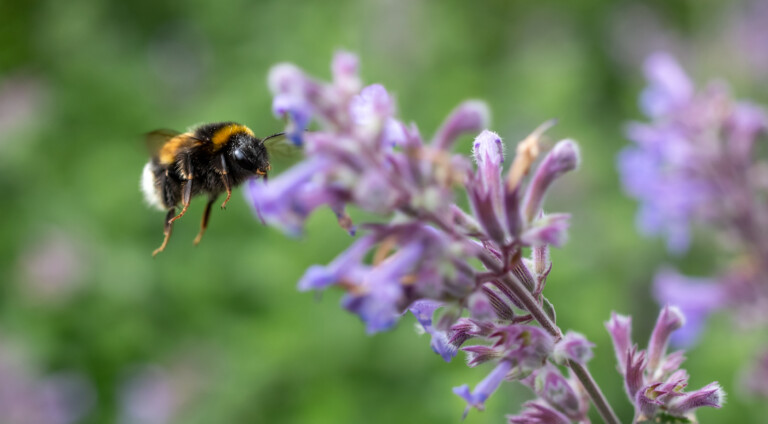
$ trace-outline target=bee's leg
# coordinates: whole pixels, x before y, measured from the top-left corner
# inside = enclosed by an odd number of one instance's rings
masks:
[[[225,209],[226,205],[230,199],[231,195],[231,186],[228,175],[228,172],[224,155],[220,155],[220,163],[218,167],[220,172],[223,183],[227,194],[225,199],[221,206],[222,209]]]
[[[186,179],[181,183],[182,199],[182,208],[181,212],[170,220],[171,223],[180,218],[185,214],[189,206],[191,198],[191,192],[193,180],[193,175],[191,163],[189,155],[186,155],[186,157],[182,159],[182,176]]]
[[[153,257],[164,250],[166,246],[171,235],[172,229],[173,218],[175,214],[175,208],[170,208],[167,213],[164,223],[164,239],[160,247],[156,249],[152,252]]]
[[[195,246],[200,242],[203,235],[207,227],[210,215],[211,208],[216,199],[219,195],[211,195],[205,207],[204,212],[201,223],[201,227],[199,232],[194,241]]]

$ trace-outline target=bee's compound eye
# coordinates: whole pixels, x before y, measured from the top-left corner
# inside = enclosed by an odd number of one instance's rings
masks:
[[[233,153],[234,156],[236,160],[241,161],[246,158],[245,157],[245,156],[241,149],[235,149]]]

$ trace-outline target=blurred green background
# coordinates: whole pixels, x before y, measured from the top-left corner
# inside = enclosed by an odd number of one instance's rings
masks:
[[[511,146],[543,121],[556,116],[561,121],[550,134],[579,140],[584,162],[579,172],[560,182],[548,199],[548,210],[573,213],[570,243],[553,253],[554,267],[547,289],[562,328],[578,330],[598,344],[591,369],[620,416],[629,422],[632,412],[624,394],[604,324],[612,310],[633,315],[635,339],[643,346],[658,312],[648,290],[656,267],[668,262],[691,274],[707,275],[715,270],[716,254],[702,241],[685,257],[673,258],[664,251],[663,241],[640,238],[634,228],[635,203],[622,194],[614,165],[617,152],[628,143],[621,132],[626,120],[640,118],[636,100],[643,83],[640,65],[644,56],[660,47],[677,53],[699,84],[715,74],[730,80],[738,96],[768,102],[768,15],[756,15],[748,2],[694,1],[425,1],[387,0],[318,2],[286,0],[157,1],[3,0],[0,4],[0,191],[3,207],[0,230],[0,357],[14,357],[15,381],[0,364],[0,386],[19,382],[79,381],[66,402],[77,422],[139,424],[186,423],[460,423],[464,403],[450,388],[479,382],[490,369],[468,369],[460,358],[447,365],[429,350],[427,337],[416,335],[412,316],[405,317],[394,331],[367,337],[358,319],[338,307],[339,293],[328,292],[321,297],[295,291],[296,282],[308,265],[327,262],[351,242],[327,210],[312,217],[305,238],[296,241],[258,223],[238,189],[226,211],[214,210],[209,230],[200,246],[192,246],[204,202],[198,199],[177,225],[167,250],[153,260],[150,254],[161,242],[163,213],[147,209],[138,190],[139,174],[148,157],[140,134],[158,128],[183,129],[195,123],[231,120],[249,125],[259,136],[279,131],[282,124],[271,116],[266,76],[271,65],[287,60],[325,79],[333,51],[342,48],[359,54],[365,83],[381,82],[396,96],[402,120],[417,122],[424,136],[430,136],[448,112],[464,98],[487,100],[493,113],[493,127]],[[701,343],[688,352],[692,389],[718,379],[730,395],[724,409],[700,411],[702,423],[767,423],[768,406],[739,391],[738,373],[759,346],[767,342],[765,335],[734,331],[725,315],[716,315]],[[516,384],[506,384],[489,402],[487,412],[471,411],[466,423],[501,423],[531,394]],[[16,421],[0,415],[0,424],[61,422],[57,421]],[[469,152],[469,138],[457,148]]]

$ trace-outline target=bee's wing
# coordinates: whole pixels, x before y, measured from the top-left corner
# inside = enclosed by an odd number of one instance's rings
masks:
[[[147,149],[151,156],[157,155],[160,150],[168,141],[182,133],[168,129],[159,129],[145,134],[145,140]]]
[[[262,141],[270,154],[275,157],[282,158],[290,158],[297,157],[300,153],[300,148],[296,146],[287,139],[285,133],[277,133],[264,138]]]

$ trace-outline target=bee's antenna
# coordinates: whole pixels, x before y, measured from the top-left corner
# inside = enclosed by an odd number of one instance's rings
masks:
[[[268,140],[274,138],[280,137],[285,135],[285,132],[279,132],[281,133],[276,133],[268,136],[261,140],[263,142]]]

